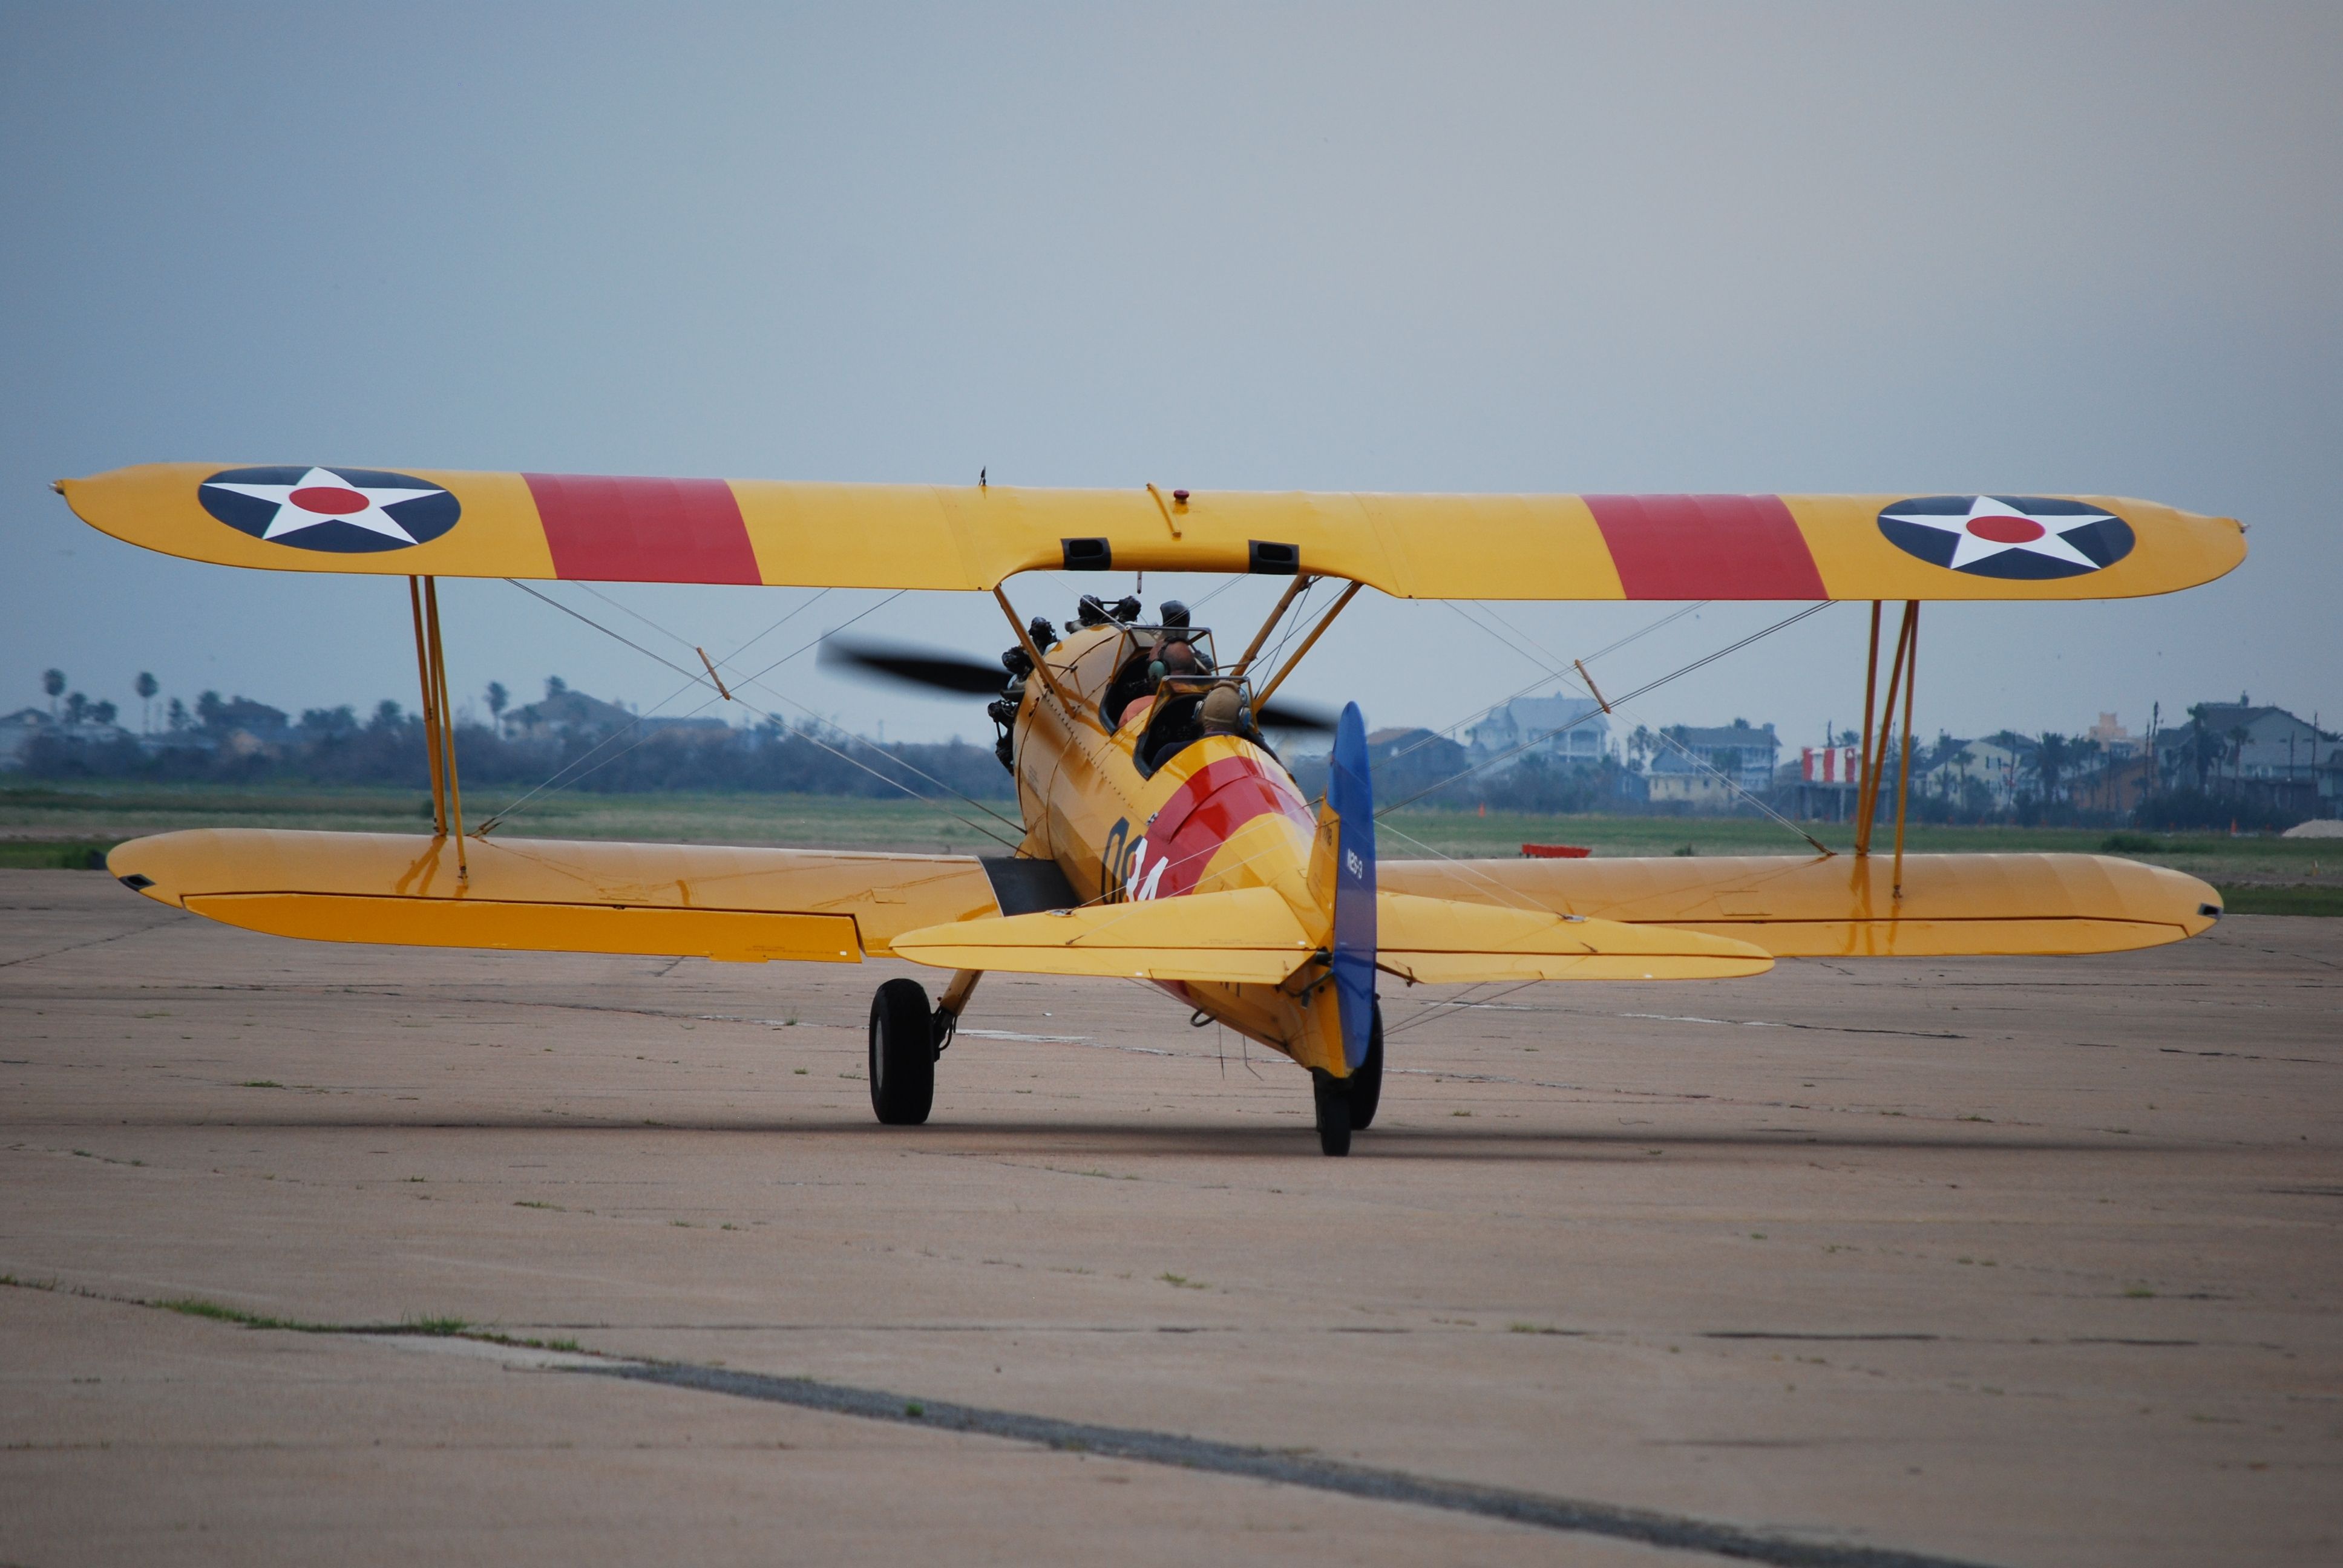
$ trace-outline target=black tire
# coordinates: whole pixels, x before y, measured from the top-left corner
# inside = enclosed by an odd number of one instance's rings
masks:
[[[1383,1021],[1378,1000],[1373,1005],[1368,1050],[1363,1064],[1350,1075],[1350,1127],[1354,1131],[1364,1131],[1372,1125],[1377,1112],[1383,1079],[1384,1050]]]
[[[1312,1072],[1316,1126],[1322,1154],[1332,1157],[1346,1156],[1350,1151],[1353,1129],[1350,1080],[1339,1079],[1322,1070],[1313,1069]]]
[[[924,989],[915,980],[896,978],[883,983],[874,995],[870,1021],[869,1071],[871,1103],[879,1122],[889,1125],[924,1124],[931,1111],[937,1055],[933,1035],[932,1014]]]

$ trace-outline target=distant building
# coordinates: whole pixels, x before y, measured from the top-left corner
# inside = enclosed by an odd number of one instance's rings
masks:
[[[1772,723],[1757,728],[1737,719],[1732,726],[1715,728],[1672,726],[1660,732],[1646,775],[1649,799],[1654,803],[1680,802],[1698,807],[1728,807],[1740,800],[1742,792],[1761,797],[1773,788],[1780,745]]]
[[[136,739],[133,734],[116,723],[88,719],[74,724],[53,718],[42,709],[27,708],[0,719],[0,771],[23,769],[35,741],[43,737],[78,745],[102,746]]]
[[[1944,800],[1959,809],[2002,812],[2013,807],[2021,781],[2032,773],[2035,742],[2018,736],[1950,741],[1950,745],[1937,747],[1937,759],[1926,767],[1920,766],[1916,755],[1912,788],[1915,793]]]
[[[1474,761],[1485,761],[1511,753],[1496,770],[1530,755],[1590,764],[1601,761],[1609,752],[1609,724],[1600,704],[1592,699],[1558,695],[1543,698],[1517,699],[1494,709],[1465,730],[1467,747]]]
[[[1392,799],[1433,787],[1465,770],[1468,765],[1466,749],[1451,739],[1422,728],[1388,728],[1370,733],[1365,739],[1369,761],[1379,793]]]
[[[598,699],[583,692],[565,689],[548,695],[543,700],[504,712],[499,722],[506,738],[516,740],[558,739],[574,734],[602,733],[632,724],[635,716],[618,705]]]
[[[578,735],[598,735],[637,726],[645,732],[676,733],[719,738],[733,733],[732,727],[721,718],[640,717],[628,708],[567,688],[551,693],[541,701],[503,713],[499,724],[506,739],[516,741],[558,739]]]
[[[2236,792],[2307,815],[2334,817],[2343,798],[2343,739],[2273,705],[2254,705],[2241,698],[2240,702],[2199,704],[2185,719],[2159,731],[2156,742],[2157,770],[2168,787],[2195,788],[2201,782],[2214,792]]]
[[[15,769],[24,767],[25,754],[36,736],[51,732],[59,726],[45,709],[27,708],[0,718],[0,769]]]
[[[2141,741],[2117,722],[2117,717],[2115,713],[2101,711],[2097,721],[2081,738],[2098,744],[2104,757],[2111,761],[2137,754],[2141,749]]]

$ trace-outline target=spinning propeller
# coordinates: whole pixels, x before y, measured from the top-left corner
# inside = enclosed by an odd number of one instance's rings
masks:
[[[1010,676],[1005,665],[907,645],[835,638],[823,641],[819,660],[826,668],[849,669],[893,682],[960,695],[982,696],[999,695]],[[1255,722],[1264,729],[1331,732],[1337,724],[1334,716],[1307,706],[1278,702],[1256,710]]]

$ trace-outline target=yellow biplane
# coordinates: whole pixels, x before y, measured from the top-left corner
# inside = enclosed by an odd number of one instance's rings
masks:
[[[136,467],[57,486],[80,518],[131,544],[216,564],[407,578],[436,810],[430,837],[255,830],[170,832],[118,846],[109,869],[146,896],[250,930],[341,941],[845,963],[889,954],[953,972],[935,1004],[909,979],[880,985],[870,1015],[870,1093],[881,1123],[925,1121],[940,1058],[985,971],[1138,978],[1309,1070],[1322,1150],[1340,1155],[1375,1116],[1383,1066],[1377,983],[1715,979],[1759,974],[1778,957],[2080,953],[2151,946],[2198,933],[2220,915],[2216,891],[2197,879],[2124,860],[2077,855],[1903,855],[1920,603],[1932,599],[2052,600],[2159,594],[2216,578],[2244,558],[2242,526],[2128,498],[2006,496],[1423,496],[960,488],[184,464]],[[1023,840],[1004,858],[500,839],[465,830],[434,584],[441,577],[989,591],[1017,638],[998,667],[840,644],[834,657],[880,674],[990,695],[1021,809]],[[1326,798],[1306,801],[1262,733],[1283,721],[1274,693],[1342,608],[1364,588],[1403,598],[1871,602],[1856,850],[1761,859],[1378,861],[1363,724],[1354,703],[1336,721]],[[1146,621],[1139,600],[1089,598],[1066,631],[1020,618],[1003,587],[1022,571],[1274,574],[1291,579],[1274,611],[1232,658],[1180,610]],[[1341,588],[1274,670],[1262,653],[1309,585]],[[1893,854],[1870,845],[1900,693],[1903,708]],[[1901,626],[1883,672],[1882,606],[1901,603]]]

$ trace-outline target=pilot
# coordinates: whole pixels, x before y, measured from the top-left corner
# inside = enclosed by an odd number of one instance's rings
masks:
[[[1151,661],[1161,658],[1166,648],[1177,645],[1194,649],[1191,624],[1191,613],[1186,604],[1177,600],[1166,600],[1160,608],[1160,627],[1149,648],[1147,657]],[[1207,674],[1213,673],[1199,649],[1196,653],[1195,672]]]
[[[1201,727],[1204,736],[1243,734],[1244,716],[1238,690],[1233,685],[1221,685],[1213,688],[1204,698],[1200,713]]]
[[[1152,681],[1158,685],[1168,677],[1203,674],[1201,656],[1190,642],[1182,641],[1159,640],[1148,668]]]

